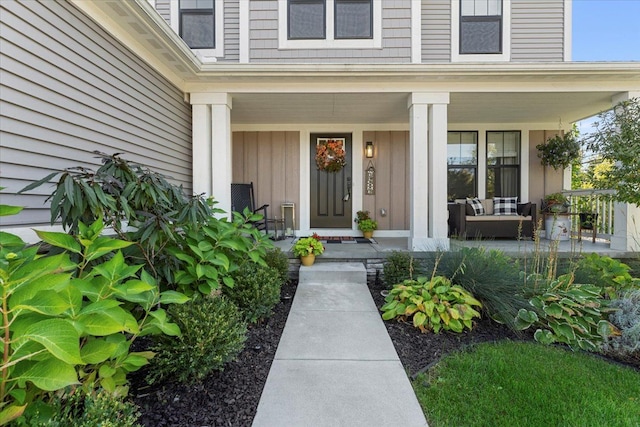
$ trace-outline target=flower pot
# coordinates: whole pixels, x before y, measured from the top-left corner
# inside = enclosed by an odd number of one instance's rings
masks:
[[[373,231],[363,231],[363,234],[364,238],[371,239],[373,235]]]
[[[313,254],[308,254],[310,255],[305,255],[300,257],[301,263],[304,266],[310,266],[314,264],[315,260],[315,255]]]
[[[568,215],[558,214],[548,215],[545,221],[545,229],[546,239],[552,240],[566,241],[570,239],[571,227],[571,221]]]

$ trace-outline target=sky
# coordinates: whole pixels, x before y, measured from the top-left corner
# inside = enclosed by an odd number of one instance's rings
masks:
[[[573,42],[572,61],[640,61],[640,0],[573,0]]]
[[[640,0],[573,0],[573,42],[572,61],[640,61]],[[597,118],[593,117],[577,123],[580,133],[584,135],[593,131],[593,123]]]

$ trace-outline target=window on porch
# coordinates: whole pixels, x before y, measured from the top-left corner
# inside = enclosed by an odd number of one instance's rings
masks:
[[[487,177],[486,186],[487,198],[520,196],[520,147],[521,135],[520,131],[488,131],[486,135],[487,145]]]
[[[373,39],[373,0],[288,0],[288,39],[293,40],[320,39]],[[329,7],[333,7],[333,25],[327,26],[328,19],[327,12]]]
[[[458,132],[460,131],[449,131],[447,143],[447,194],[450,201],[464,198],[477,196],[477,175],[478,153],[478,132],[472,131]]]
[[[215,38],[215,0],[180,0],[179,5],[179,35],[187,44],[192,49],[212,49],[216,47]]]
[[[460,41],[459,54],[502,54],[502,0],[460,0]]]

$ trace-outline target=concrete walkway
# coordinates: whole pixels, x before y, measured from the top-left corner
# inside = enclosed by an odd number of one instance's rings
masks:
[[[261,397],[253,427],[394,426],[427,426],[426,421],[410,384],[366,284],[366,271],[361,263],[317,263],[311,267],[301,267],[299,282],[293,304]]]

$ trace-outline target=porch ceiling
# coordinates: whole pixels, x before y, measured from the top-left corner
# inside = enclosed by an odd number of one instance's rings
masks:
[[[409,115],[407,105],[408,93],[390,93],[243,93],[233,94],[233,107],[231,111],[232,124],[348,124],[352,123],[367,124],[409,123]],[[512,93],[498,92],[473,93],[451,92],[448,110],[449,123],[546,123],[557,124],[560,119],[565,124],[585,118],[611,107],[611,97],[618,92],[596,92]]]

